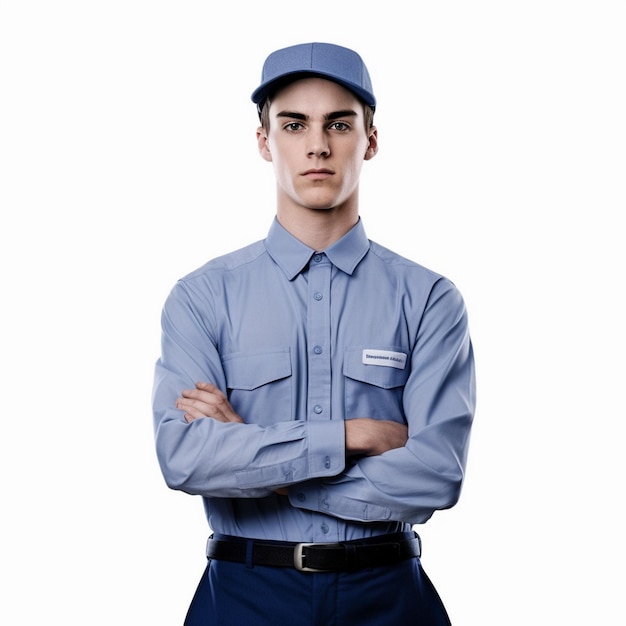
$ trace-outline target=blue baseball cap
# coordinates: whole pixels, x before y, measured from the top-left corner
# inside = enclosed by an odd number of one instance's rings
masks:
[[[374,110],[376,103],[369,74],[361,57],[354,51],[344,47],[327,43],[307,43],[292,46],[275,51],[268,56],[263,66],[261,84],[252,94],[251,98],[260,110],[265,99],[277,89],[297,79],[313,76],[327,79],[335,82],[351,91]]]

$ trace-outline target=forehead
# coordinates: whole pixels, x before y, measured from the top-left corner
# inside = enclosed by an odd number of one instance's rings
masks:
[[[363,104],[351,91],[332,81],[317,77],[297,79],[278,90],[271,99],[271,110],[289,110],[301,112],[314,112],[321,111],[326,112],[338,110],[351,109],[358,113],[363,113]]]

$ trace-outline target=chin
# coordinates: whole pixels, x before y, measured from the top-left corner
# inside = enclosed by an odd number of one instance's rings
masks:
[[[304,200],[301,204],[305,207],[312,210],[327,211],[335,208],[341,205],[342,201],[338,200],[336,197],[330,198],[319,198]]]

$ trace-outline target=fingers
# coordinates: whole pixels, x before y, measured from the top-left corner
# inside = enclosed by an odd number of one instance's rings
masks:
[[[176,407],[182,410],[185,410],[184,418],[187,423],[190,423],[196,419],[203,418],[211,417],[192,407],[190,407],[187,409],[181,405]],[[218,417],[214,417],[219,421],[227,421]]]
[[[243,420],[234,410],[230,404],[226,396],[221,390],[211,383],[198,382],[195,389],[182,390],[181,396],[176,400],[176,408],[185,411],[184,419],[189,423],[194,420],[204,417],[209,417],[222,422],[243,422]]]
[[[195,385],[197,390],[206,394],[209,394],[214,403],[216,409],[225,420],[223,421],[243,423],[243,419],[235,412],[226,395],[218,388],[214,385],[210,383],[199,382]]]

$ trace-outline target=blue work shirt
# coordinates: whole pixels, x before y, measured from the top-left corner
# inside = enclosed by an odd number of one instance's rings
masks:
[[[457,288],[447,279],[367,239],[361,220],[347,234],[324,251],[313,251],[286,231],[275,218],[266,239],[213,260],[178,281],[167,298],[162,313],[162,353],[156,365],[153,399],[156,453],[168,487],[202,496],[210,530],[235,536],[303,542],[333,542],[404,530],[429,519],[435,510],[449,508],[457,502],[463,480],[475,402],[474,364],[465,305]],[[376,456],[346,458],[344,421],[360,416],[408,424],[409,439],[404,447]],[[183,389],[193,388],[198,381],[211,382],[223,390],[245,423],[225,423],[206,417],[187,423],[175,404]],[[276,488],[288,487],[288,496],[276,494]]]

